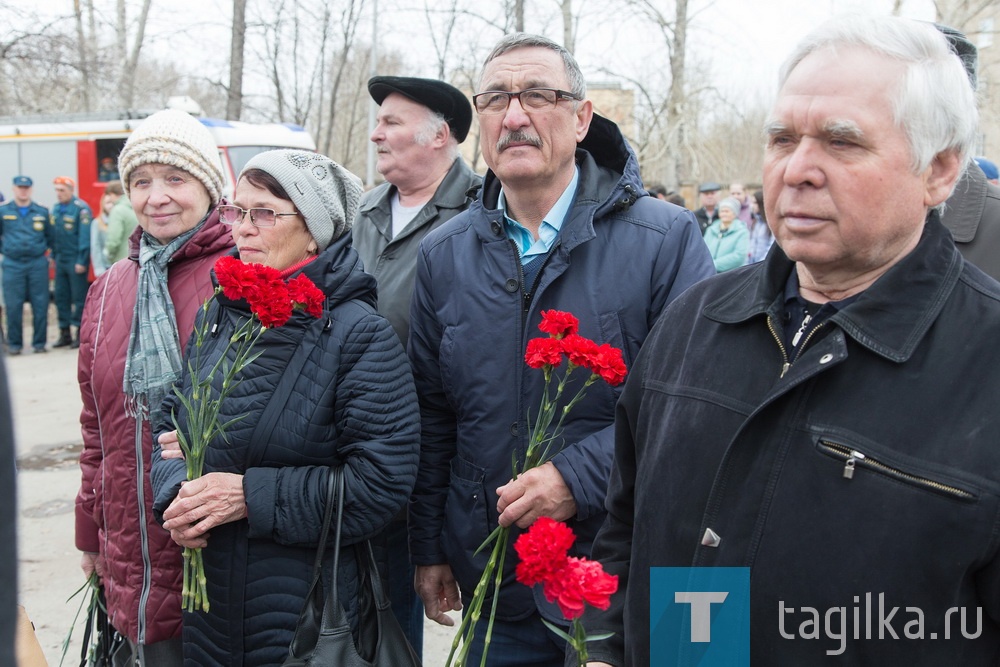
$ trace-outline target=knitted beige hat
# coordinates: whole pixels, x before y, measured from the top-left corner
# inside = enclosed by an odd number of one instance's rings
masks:
[[[129,137],[119,157],[119,171],[126,195],[129,191],[130,173],[141,165],[156,163],[173,166],[184,170],[199,180],[208,191],[213,207],[220,201],[224,182],[222,167],[217,146],[211,134],[203,124],[186,112],[168,109],[156,113],[145,119]]]
[[[351,229],[356,216],[362,192],[361,179],[327,157],[313,152],[294,150],[274,150],[258,154],[246,163],[241,175],[251,169],[259,169],[273,176],[281,185],[304,218],[306,225],[321,250],[326,248],[335,240]]]

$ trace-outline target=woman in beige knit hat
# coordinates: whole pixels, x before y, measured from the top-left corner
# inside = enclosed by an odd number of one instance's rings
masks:
[[[220,224],[215,210],[221,199],[223,176],[218,150],[207,128],[185,112],[165,110],[146,118],[128,139],[118,161],[123,186],[140,224],[130,238],[129,260],[116,263],[94,283],[83,313],[78,372],[83,400],[82,425],[84,448],[80,461],[83,479],[76,503],[76,545],[83,553],[84,574],[96,573],[104,587],[109,617],[114,628],[126,638],[116,664],[143,664],[171,667],[181,664],[181,550],[154,518],[148,477],[152,455],[151,422],[175,380],[181,377],[182,346],[188,341],[199,306],[213,291],[210,268],[218,257],[233,246],[228,227]]]
[[[256,666],[281,664],[288,655],[296,621],[309,592],[332,466],[344,468],[344,510],[338,579],[341,602],[354,629],[359,651],[369,659],[374,647],[365,643],[377,632],[357,633],[358,573],[355,544],[382,531],[405,504],[414,484],[419,452],[419,419],[416,396],[405,351],[387,320],[375,311],[376,279],[364,271],[349,234],[362,192],[360,179],[324,156],[302,151],[268,151],[250,159],[237,182],[233,205],[219,205],[221,220],[230,225],[240,260],[276,268],[287,281],[303,274],[325,295],[320,318],[297,312],[285,325],[266,330],[255,345],[256,359],[242,371],[240,383],[224,398],[219,419],[233,426],[207,446],[202,477],[188,482],[170,412],[183,432],[189,414],[176,397],[168,397],[153,432],[159,435],[152,465],[153,507],[179,546],[202,547],[210,611],[184,614],[184,653],[188,664]],[[231,363],[230,335],[248,318],[249,304],[221,297],[213,301],[204,317],[215,328],[200,347],[194,373],[203,378],[228,354]],[[192,381],[186,376],[178,388],[191,396]],[[327,550],[325,572],[332,571],[332,548]],[[217,372],[212,381],[219,392],[224,379]]]

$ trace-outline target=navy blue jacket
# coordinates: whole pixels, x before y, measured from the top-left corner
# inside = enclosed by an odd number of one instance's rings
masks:
[[[56,261],[62,264],[76,264],[89,267],[90,257],[90,246],[92,214],[88,205],[77,197],[65,204],[57,202],[53,207],[51,213],[51,219],[53,246],[53,254]]]
[[[322,318],[316,319],[298,311],[286,325],[265,331],[255,348],[261,352],[223,406],[222,421],[245,415],[208,447],[204,471],[242,474],[248,518],[213,528],[203,553],[212,612],[184,614],[185,660],[201,665],[276,665],[285,657],[311,581],[312,567],[323,517],[330,465],[345,466],[345,493],[340,580],[342,599],[356,604],[356,568],[351,545],[382,530],[406,502],[414,481],[418,456],[418,410],[409,366],[404,351],[388,321],[375,312],[375,279],[364,272],[348,233],[301,270],[328,295]],[[246,302],[232,302],[219,295],[206,316],[218,329],[203,346],[199,373],[206,373],[226,350],[230,334],[248,314]],[[286,399],[274,391],[295,356],[309,355],[294,379],[287,400],[258,462],[250,462],[249,440],[269,401]],[[152,463],[154,509],[160,516],[175,496],[186,474],[182,460],[162,460],[156,445]],[[175,409],[183,430],[188,417],[175,397],[164,402],[164,415]],[[173,428],[168,417],[154,430],[158,434]],[[183,380],[181,390],[190,397],[190,375]],[[327,550],[327,585],[333,555]],[[188,357],[195,352],[194,337],[187,347]],[[356,608],[347,605],[349,616],[356,617]],[[216,373],[216,393],[222,373]]]
[[[576,152],[580,175],[576,197],[536,284],[525,286],[518,250],[506,236],[497,206],[500,184],[493,172],[486,174],[481,200],[427,236],[420,245],[408,348],[420,398],[422,429],[421,458],[416,488],[410,503],[411,558],[418,565],[449,563],[465,595],[470,597],[489,554],[472,555],[498,522],[495,490],[511,478],[511,454],[523,455],[529,440],[528,418],[535,416],[543,386],[543,374],[525,365],[523,357],[528,339],[544,336],[537,328],[542,310],[567,310],[580,319],[580,335],[621,348],[629,366],[664,307],[691,285],[716,273],[692,213],[644,194],[634,154],[614,124],[595,115],[588,134]],[[613,449],[612,426],[619,391],[600,381],[592,386],[565,424],[565,448],[552,459],[574,496],[579,513],[570,523],[578,537],[577,552],[589,555],[591,542],[604,517],[604,502]],[[512,583],[515,558],[512,548],[505,561],[505,588],[499,601],[498,618],[524,618],[545,602],[524,586]]]
[[[52,244],[48,210],[33,201],[27,208],[26,214],[22,216],[16,203],[12,200],[0,206],[0,251],[7,258],[13,260],[28,260],[35,259],[45,254]]]

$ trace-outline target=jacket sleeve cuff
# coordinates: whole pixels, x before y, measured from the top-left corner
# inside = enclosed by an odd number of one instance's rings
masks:
[[[243,489],[249,527],[248,537],[253,538],[260,538],[273,539],[274,535],[276,503],[277,476],[278,468],[251,468],[243,476]]]
[[[77,504],[75,510],[75,546],[81,551],[94,553],[98,553],[100,549],[99,530],[92,517],[90,517],[81,505]]]

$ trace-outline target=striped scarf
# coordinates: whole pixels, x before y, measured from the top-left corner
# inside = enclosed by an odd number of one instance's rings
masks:
[[[198,225],[164,245],[147,233],[143,233],[140,240],[137,294],[126,359],[123,386],[128,414],[141,419],[151,420],[150,409],[157,410],[174,383],[180,378],[182,361],[175,311],[168,289],[167,266],[172,257],[205,223],[207,215]]]

